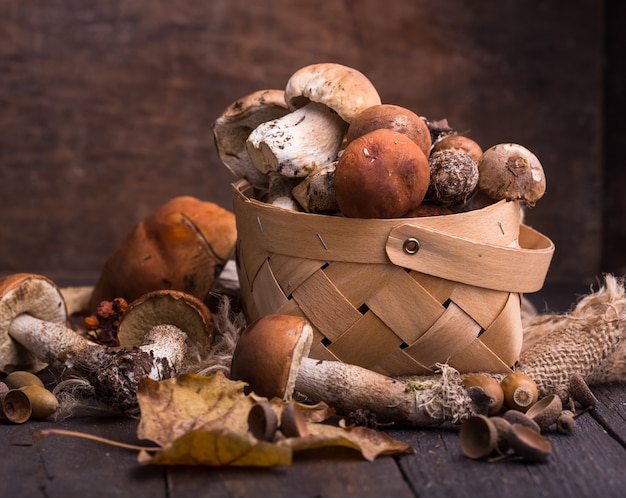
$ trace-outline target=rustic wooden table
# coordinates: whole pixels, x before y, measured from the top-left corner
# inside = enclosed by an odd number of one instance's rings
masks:
[[[63,421],[32,421],[22,425],[0,424],[0,497],[81,497],[140,496],[163,497],[212,496],[333,497],[337,496],[382,497],[528,497],[566,496],[575,497],[623,497],[626,490],[626,382],[593,387],[600,402],[594,410],[578,418],[576,430],[570,435],[547,433],[554,450],[546,463],[534,464],[513,460],[491,463],[469,460],[461,454],[457,432],[441,430],[388,430],[389,435],[413,446],[416,453],[382,457],[369,463],[350,450],[299,454],[292,465],[267,469],[243,468],[165,467],[138,464],[136,452],[76,438],[52,436],[42,439],[33,438],[36,432],[49,427],[71,429],[126,442],[147,443],[136,439],[137,421],[129,418],[92,416],[70,418]],[[567,305],[570,294],[551,295],[560,308]],[[540,304],[543,297],[537,295],[536,302]]]

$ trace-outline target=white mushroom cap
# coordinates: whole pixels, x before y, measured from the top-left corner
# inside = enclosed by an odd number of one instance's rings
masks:
[[[274,172],[291,177],[305,177],[315,172],[320,168],[336,160],[349,123],[363,110],[375,104],[380,104],[380,98],[373,84],[359,71],[339,64],[329,63],[321,63],[304,67],[295,72],[288,81],[285,91],[285,100],[292,112],[280,118],[263,123],[252,132],[247,140],[248,152],[256,168],[267,174]]]
[[[19,273],[0,278],[0,371],[7,372],[21,370],[36,372],[45,368],[47,364],[37,359],[31,352],[9,336],[8,332],[13,319],[22,314],[30,315],[43,321],[63,325],[67,324],[67,314],[64,299],[58,287],[46,277],[35,274]]]
[[[376,89],[369,79],[357,70],[337,63],[318,63],[301,68],[290,77],[285,90],[285,99],[290,109],[300,108],[310,101],[321,103],[334,110],[346,123],[351,123],[354,118],[364,110],[371,106],[381,104],[380,97]]]

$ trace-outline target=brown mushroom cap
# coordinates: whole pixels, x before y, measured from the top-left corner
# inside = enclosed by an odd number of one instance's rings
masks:
[[[417,114],[410,110],[401,106],[390,104],[382,104],[369,107],[360,113],[351,123],[346,134],[346,140],[348,143],[359,137],[379,128],[386,128],[396,131],[405,135],[416,143],[428,158],[431,147],[431,135],[426,121],[420,118]]]
[[[285,99],[290,109],[297,109],[303,107],[309,102],[317,102],[323,104],[332,109],[347,123],[351,123],[359,113],[371,106],[381,103],[379,95],[375,87],[365,75],[357,70],[337,63],[320,63],[303,67],[293,73],[287,83],[285,90]]]
[[[10,337],[8,333],[11,323],[15,317],[21,314],[28,314],[43,321],[63,325],[67,325],[67,315],[65,303],[60,290],[52,281],[43,276],[35,274],[20,273],[7,276],[0,280],[0,372],[9,372],[19,370],[34,372],[44,369],[47,365]]]
[[[428,188],[430,177],[430,171],[427,158],[417,144],[401,133],[384,128],[375,130],[352,141],[346,148],[337,163],[335,174],[335,190],[337,203],[344,216],[363,218],[396,218],[416,209],[423,200]]]
[[[173,325],[187,334],[187,345],[196,345],[203,350],[212,343],[214,334],[212,315],[207,306],[202,301],[191,295],[177,290],[159,290],[145,294],[129,304],[128,308],[123,315],[118,330],[119,346],[128,348],[141,345],[146,334],[155,326],[164,324]]]
[[[442,138],[433,144],[431,154],[441,150],[455,150],[463,152],[471,157],[477,163],[483,152],[483,151],[479,144],[475,141],[464,135],[452,134],[454,135],[447,135]]]
[[[246,178],[254,188],[263,190],[267,188],[268,177],[258,170],[252,162],[247,150],[246,141],[251,132],[262,123],[279,118],[287,114],[289,110],[285,101],[284,91],[276,89],[258,90],[237,100],[228,106],[213,124],[212,129],[217,152],[223,164],[238,178]]]
[[[537,157],[531,151],[518,144],[505,143],[492,146],[484,152],[478,162],[479,175],[478,188],[490,197],[496,200],[521,201],[533,206],[544,194],[546,189],[546,180],[543,168]]]
[[[204,201],[188,196],[179,196],[171,199],[140,221],[131,231],[105,263],[91,296],[89,308],[94,311],[100,302],[121,297],[130,302],[151,291],[163,289],[171,289],[183,291],[205,301],[217,276],[233,252],[237,235],[234,214],[211,202]]]
[[[248,326],[241,335],[238,341],[232,357],[230,376],[233,380],[240,380],[246,382],[255,394],[269,398],[289,399],[294,391],[297,374],[302,358],[307,356],[310,350],[313,338],[313,329],[304,318],[286,315],[272,314],[259,318]]]

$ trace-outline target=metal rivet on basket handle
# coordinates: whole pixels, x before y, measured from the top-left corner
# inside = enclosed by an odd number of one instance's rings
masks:
[[[421,247],[420,244],[419,240],[413,237],[408,237],[404,242],[402,247],[404,252],[409,255],[413,255],[417,253]]]

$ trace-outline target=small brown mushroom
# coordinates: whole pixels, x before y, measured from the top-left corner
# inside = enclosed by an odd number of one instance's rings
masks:
[[[334,184],[334,179],[336,168],[336,161],[322,167],[298,183],[291,191],[292,195],[303,209],[307,212],[322,214],[332,214],[339,211]]]
[[[188,346],[194,345],[203,350],[211,345],[214,337],[214,327],[212,313],[204,303],[192,295],[177,290],[157,290],[146,294],[131,302],[122,317],[119,326],[118,332],[119,346],[126,348],[131,348],[140,345],[149,331],[154,327],[163,324],[174,325],[186,334]]]
[[[475,190],[479,179],[479,173],[477,164],[467,153],[453,149],[443,149],[430,155],[428,161],[430,169],[430,183],[425,197],[428,201],[448,207],[464,204]]]
[[[491,198],[498,200],[505,199],[509,201],[521,201],[532,207],[544,194],[546,189],[546,180],[543,168],[537,157],[530,151],[521,145],[512,143],[504,143],[492,146],[484,152],[478,162],[479,175],[478,188]]]
[[[355,139],[377,129],[384,128],[399,132],[414,141],[424,153],[427,158],[431,150],[431,134],[425,120],[411,110],[401,106],[390,104],[380,104],[371,106],[359,113],[353,121],[351,122],[346,134],[346,140],[348,144]]]
[[[434,143],[431,150],[431,154],[435,153],[441,150],[454,150],[462,152],[468,155],[477,163],[483,153],[483,151],[479,144],[465,135],[451,134],[443,137]]]
[[[336,361],[317,360],[308,357],[313,339],[313,328],[303,317],[276,314],[263,316],[251,323],[241,334],[232,357],[230,378],[248,383],[250,390],[260,396],[290,400],[295,392],[305,396],[308,401],[315,402],[323,401],[336,409],[339,414],[347,415],[365,407],[376,416],[379,423],[392,422],[399,426],[434,426],[450,422],[444,410],[439,410],[437,415],[431,408],[437,404],[436,394],[429,390],[412,390],[409,383],[382,375],[365,368]],[[478,410],[470,396],[462,394],[466,391],[459,386],[459,399],[466,407],[468,413],[459,413],[460,419]]]
[[[411,139],[395,131],[381,128],[357,138],[348,144],[337,162],[334,182],[337,202],[340,210],[346,217],[363,218],[396,218],[416,209],[424,199],[429,185],[430,171],[428,160],[422,151]]]

